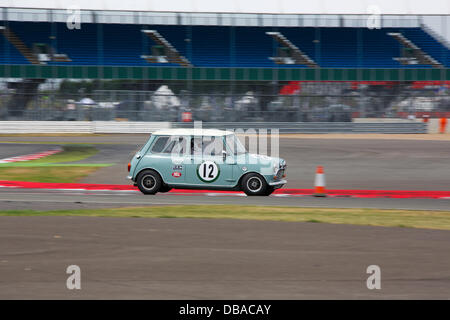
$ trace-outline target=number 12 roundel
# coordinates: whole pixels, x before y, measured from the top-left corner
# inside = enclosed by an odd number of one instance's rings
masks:
[[[197,171],[198,176],[202,181],[207,182],[211,182],[215,181],[218,177],[220,173],[219,167],[218,166],[215,162],[211,161],[204,161],[198,166]]]

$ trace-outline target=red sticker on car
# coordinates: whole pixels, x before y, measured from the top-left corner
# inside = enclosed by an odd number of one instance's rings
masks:
[[[182,173],[181,175],[181,172],[174,172],[173,171],[172,176],[176,178],[181,177]]]

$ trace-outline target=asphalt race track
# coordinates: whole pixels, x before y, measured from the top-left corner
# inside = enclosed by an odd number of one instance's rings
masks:
[[[448,252],[449,231],[439,231],[323,224],[230,220],[62,217],[0,217],[0,299],[29,298],[46,299],[52,298],[63,299],[75,298],[86,299],[281,299],[343,298],[448,299],[450,292],[450,256]],[[66,267],[77,264],[81,269],[81,290],[66,290]],[[378,265],[381,269],[381,290],[368,290],[366,286],[368,265]]]
[[[23,210],[27,209],[44,210],[74,209],[112,207],[161,205],[213,205],[217,204],[242,205],[306,207],[341,208],[368,208],[391,209],[434,210],[449,210],[450,199],[405,199],[383,198],[316,198],[312,196],[298,196],[288,197],[272,195],[268,197],[250,197],[234,195],[186,195],[170,194],[144,195],[139,192],[79,191],[68,191],[33,189],[6,189],[0,190],[0,209],[5,210]]]
[[[286,159],[288,166],[288,183],[285,188],[313,188],[315,170],[317,165],[324,166],[328,189],[395,190],[450,190],[450,172],[449,168],[450,150],[450,141],[393,140],[335,139],[302,139],[280,138],[280,156]],[[349,207],[450,210],[450,200],[416,199],[384,199],[338,198],[316,199],[312,197],[300,197],[278,198],[273,195],[267,198],[250,199],[245,197],[178,196],[158,194],[154,197],[147,197],[139,194],[90,192],[64,195],[50,190],[12,190],[5,188],[0,191],[0,209],[13,208],[17,205],[24,208],[53,209],[79,207],[91,207],[95,208],[113,205],[190,204],[245,204],[332,207]],[[148,135],[104,135],[86,136],[38,137],[22,136],[0,137],[0,145],[0,159],[53,149],[60,143],[90,143],[100,150],[97,154],[78,163],[112,163],[112,166],[101,168],[80,182],[87,183],[128,184],[126,166],[134,154],[148,139]]]
[[[449,231],[286,222],[202,219],[93,218],[87,217],[7,217],[0,217],[0,299],[34,298],[125,299],[325,299],[333,298],[368,299],[450,299],[450,257],[448,250],[450,235]],[[288,188],[313,188],[315,166],[324,165],[328,189],[450,190],[450,141],[326,139],[282,139],[280,154],[288,161]],[[450,199],[328,198],[271,196],[259,198],[231,195],[187,195],[165,194],[146,196],[136,192],[77,191],[1,188],[0,193],[0,210],[25,209],[47,210],[58,209],[187,204],[228,204],[277,206],[395,208],[405,209],[450,210]],[[63,142],[94,144],[101,151],[83,163],[113,163],[111,167],[102,168],[81,182],[94,183],[127,184],[126,164],[137,149],[147,140],[147,135],[107,135],[91,137],[1,137],[0,141],[43,142],[39,144],[13,143],[0,143],[0,159],[48,150]],[[82,290],[66,290],[66,267],[73,264],[79,265],[82,273]],[[366,285],[368,265],[377,265],[381,267],[382,290],[368,290]]]
[[[0,160],[5,158],[9,158],[17,156],[27,155],[28,154],[32,154],[48,150],[54,149],[55,147],[54,145],[48,146],[50,145],[30,144],[10,144],[4,145],[6,144],[0,144]]]
[[[287,188],[313,188],[314,177],[316,166],[322,165],[325,170],[328,189],[369,189],[392,190],[450,190],[450,172],[449,168],[450,150],[450,140],[445,141],[354,139],[329,139],[325,137],[317,139],[297,139],[280,137],[280,156],[286,159],[288,166],[288,181]],[[51,149],[59,145],[54,142],[75,143],[90,143],[100,150],[97,155],[79,162],[90,163],[113,163],[113,166],[102,168],[80,182],[95,183],[128,184],[126,166],[134,154],[148,139],[148,135],[131,135],[117,135],[42,137],[16,136],[0,138],[0,158],[15,156]],[[24,142],[40,142],[40,144],[22,144]],[[1,143],[2,142],[22,142],[22,143]],[[45,142],[53,143],[45,146]]]

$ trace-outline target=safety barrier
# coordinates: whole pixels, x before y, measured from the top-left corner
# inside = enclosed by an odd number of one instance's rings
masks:
[[[106,121],[92,121],[92,133],[150,133],[157,130],[170,128],[172,123],[168,122],[128,122]]]
[[[376,123],[334,122],[319,122],[315,123],[311,122],[304,123],[298,122],[203,122],[201,127],[206,128],[229,129],[243,129],[243,130],[264,128],[269,129],[279,129],[279,133],[391,133],[427,133],[427,123],[417,122]],[[0,121],[0,134],[29,133],[150,133],[156,130],[171,128],[191,128],[195,125],[191,123],[151,122],[101,121]]]
[[[88,121],[0,121],[0,134],[18,133],[20,134],[27,133],[92,133],[92,123]]]
[[[171,127],[170,122],[143,122],[99,121],[0,121],[0,134],[13,134],[36,133],[150,133],[154,131]]]
[[[300,122],[203,122],[201,127],[206,128],[229,129],[256,129],[260,128],[275,129],[279,129],[279,133],[387,133],[403,133],[407,134],[411,133],[427,133],[427,124],[420,122],[370,123],[338,122],[308,122],[304,123]],[[172,127],[179,128],[189,128],[193,127],[193,123],[172,123]]]

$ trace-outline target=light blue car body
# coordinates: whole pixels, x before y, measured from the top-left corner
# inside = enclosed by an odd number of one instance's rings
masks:
[[[228,149],[221,154],[217,155],[192,154],[192,152],[179,156],[175,156],[170,153],[153,152],[152,150],[158,138],[167,136],[166,131],[157,131],[151,135],[146,144],[135,154],[130,163],[129,175],[127,178],[135,182],[139,173],[147,169],[152,169],[159,173],[165,185],[172,188],[199,189],[232,190],[240,190],[240,182],[243,176],[249,173],[256,173],[263,176],[268,185],[274,189],[281,188],[287,181],[283,178],[285,177],[286,161],[277,157],[271,157],[248,153],[234,154],[230,149],[226,142],[227,133],[220,136],[214,136],[218,139],[223,139],[224,145]],[[218,169],[215,173],[214,177],[211,181],[207,181],[201,177],[202,171],[199,166],[205,161],[215,163]],[[170,133],[170,136],[182,137],[186,139],[198,138],[200,136],[193,134],[186,135],[186,130],[182,131],[177,135],[177,129],[173,129]],[[201,137],[210,137],[205,129]]]

